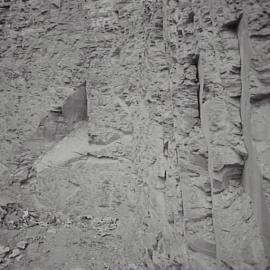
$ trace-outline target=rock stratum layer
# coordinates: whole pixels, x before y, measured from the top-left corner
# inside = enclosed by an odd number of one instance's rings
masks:
[[[2,0],[0,4],[1,52],[0,112],[2,179],[10,177],[14,183],[24,184],[24,191],[20,198],[27,207],[34,207],[36,211],[53,213],[63,221],[67,216],[70,223],[59,222],[56,233],[57,244],[43,231],[44,241],[38,244],[39,250],[36,256],[28,254],[18,269],[60,269],[141,269],[268,269],[270,257],[270,18],[270,2],[266,0],[150,0],[133,1],[129,0],[49,0]],[[78,225],[77,216],[91,221],[101,240],[89,239],[92,231]],[[73,250],[70,243],[79,249],[85,247],[79,254]],[[81,239],[79,243],[71,239],[72,234]],[[84,268],[69,268],[79,262]],[[54,252],[46,252],[49,246]]]

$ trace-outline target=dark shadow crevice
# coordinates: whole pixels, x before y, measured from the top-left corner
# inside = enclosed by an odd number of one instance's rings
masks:
[[[76,91],[66,99],[63,105],[58,107],[52,108],[49,112],[47,116],[42,119],[37,130],[37,137],[41,139],[42,138],[50,140],[55,140],[63,138],[66,135],[72,130],[76,123],[83,121],[88,121],[87,106],[86,81],[85,82],[77,87]]]

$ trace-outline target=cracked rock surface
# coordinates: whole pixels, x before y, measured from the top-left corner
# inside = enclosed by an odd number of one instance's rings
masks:
[[[0,269],[41,270],[117,270],[163,270],[167,269],[176,270],[268,270],[270,264],[270,0],[137,0],[0,0],[0,184]]]

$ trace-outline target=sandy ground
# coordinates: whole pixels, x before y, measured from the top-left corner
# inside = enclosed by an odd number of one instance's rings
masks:
[[[15,176],[7,174],[8,181],[2,190],[2,194],[10,194],[1,197],[1,216],[4,229],[0,231],[1,245],[0,249],[1,269],[41,270],[58,269],[64,270],[103,269],[137,269],[138,251],[136,245],[137,239],[132,239],[136,233],[134,225],[135,219],[134,207],[137,199],[131,194],[135,180],[131,174],[132,166],[128,159],[94,154],[105,148],[127,144],[131,140],[126,136],[118,141],[106,146],[88,145],[87,123],[80,123],[70,134],[59,142],[38,159],[32,161],[33,176],[22,182],[17,182],[20,171]],[[25,241],[23,246],[18,248],[20,241]],[[36,154],[28,151],[26,157]]]

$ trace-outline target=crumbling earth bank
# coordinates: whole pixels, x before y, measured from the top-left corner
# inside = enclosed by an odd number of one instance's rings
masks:
[[[1,0],[0,5],[1,66],[0,98],[1,160],[1,220],[0,267],[8,269],[216,269],[268,269],[270,257],[270,91],[270,2],[266,0],[195,0],[191,1],[161,0],[122,1],[118,0],[81,1],[69,0]]]

